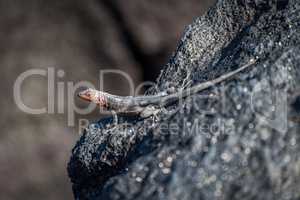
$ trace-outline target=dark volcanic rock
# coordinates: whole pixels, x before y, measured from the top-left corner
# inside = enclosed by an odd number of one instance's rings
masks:
[[[299,126],[300,118],[299,107],[300,57],[300,4],[299,0],[264,1],[220,0],[205,16],[201,17],[189,26],[180,43],[176,52],[159,77],[156,90],[162,91],[171,87],[178,89],[191,86],[215,77],[239,67],[253,59],[258,60],[254,66],[222,84],[201,93],[202,94],[215,94],[211,96],[194,95],[167,109],[156,117],[144,120],[134,119],[120,119],[118,124],[114,125],[111,119],[105,119],[91,125],[75,146],[68,168],[76,199],[271,199],[300,199],[300,145]]]

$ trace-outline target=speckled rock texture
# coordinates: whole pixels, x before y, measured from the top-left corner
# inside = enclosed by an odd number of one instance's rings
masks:
[[[167,108],[155,117],[146,119],[128,118],[119,118],[118,124],[114,124],[111,117],[90,125],[74,148],[68,167],[68,171],[72,182],[75,199],[179,199],[183,200],[202,199],[257,199],[265,200],[284,199],[300,199],[300,137],[299,133],[300,113],[300,2],[296,0],[267,1],[235,0],[220,0],[205,14],[188,27],[181,40],[175,53],[158,78],[157,87],[148,92],[153,93],[171,88],[179,89],[189,87],[204,81],[218,77],[222,74],[242,66],[254,59],[258,60],[252,67],[229,80],[199,94],[191,96]]]

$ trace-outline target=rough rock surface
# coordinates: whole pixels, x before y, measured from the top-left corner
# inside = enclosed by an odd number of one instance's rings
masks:
[[[111,117],[90,125],[74,148],[68,168],[69,175],[73,184],[75,199],[271,199],[300,199],[300,138],[299,134],[300,100],[299,94],[300,70],[300,2],[296,0],[265,1],[219,0],[207,14],[199,18],[187,29],[174,55],[159,77],[156,90],[161,91],[171,87],[178,88],[188,87],[218,76],[243,65],[253,59],[258,60],[255,65],[231,79],[200,94],[216,94],[212,96],[194,95],[171,107],[154,118],[143,120],[138,119],[120,118],[118,124],[113,124]]]

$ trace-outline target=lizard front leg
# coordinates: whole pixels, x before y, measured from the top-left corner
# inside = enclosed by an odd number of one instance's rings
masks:
[[[140,117],[145,118],[147,118],[152,116],[156,116],[160,111],[160,109],[152,105],[150,105],[146,106],[142,111],[141,110]]]

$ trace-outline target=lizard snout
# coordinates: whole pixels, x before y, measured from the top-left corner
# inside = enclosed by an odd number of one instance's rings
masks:
[[[86,89],[82,91],[77,94],[78,97],[84,100],[91,101],[91,97],[90,90],[88,89]]]

